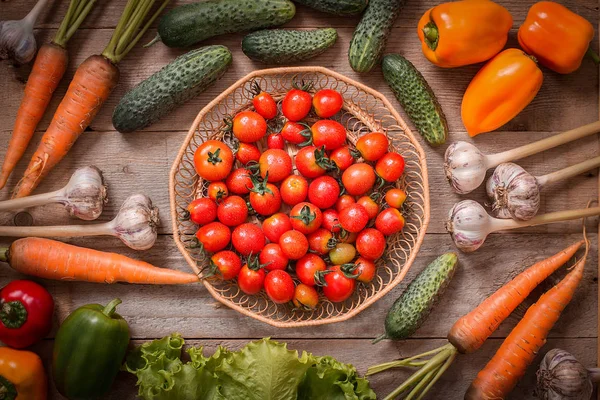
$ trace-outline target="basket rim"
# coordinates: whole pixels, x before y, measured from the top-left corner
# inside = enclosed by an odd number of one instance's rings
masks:
[[[421,145],[404,120],[392,104],[382,93],[348,77],[327,68],[318,66],[300,66],[298,67],[284,67],[255,70],[242,77],[203,107],[196,117],[185,138],[172,164],[169,175],[169,192],[171,220],[173,231],[173,238],[178,249],[194,272],[198,274],[196,263],[189,254],[181,240],[177,222],[175,183],[178,168],[190,142],[195,134],[202,118],[217,104],[249,80],[264,75],[316,72],[331,76],[355,86],[380,100],[398,122],[400,126],[418,153],[422,179],[423,193],[423,215],[422,226],[418,234],[413,250],[406,260],[404,267],[391,283],[357,307],[341,315],[334,316],[323,319],[286,322],[277,321],[250,311],[223,298],[206,279],[201,279],[202,283],[213,297],[221,303],[245,315],[276,327],[287,328],[322,325],[345,321],[355,316],[369,307],[389,292],[403,280],[419,252],[428,228],[430,217],[430,204],[428,171],[425,153]]]

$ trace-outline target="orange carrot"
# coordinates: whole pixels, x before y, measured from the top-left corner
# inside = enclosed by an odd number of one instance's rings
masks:
[[[68,63],[68,53],[66,49],[66,44],[90,11],[95,1],[71,0],[68,10],[52,43],[44,44],[39,50],[24,90],[24,95],[17,114],[13,130],[0,175],[0,189],[4,187],[10,175],[25,152],[38,124],[42,118],[51,98],[66,70]]]
[[[457,348],[459,352],[464,354],[473,352],[480,348],[485,341],[528,295],[543,281],[571,258],[583,244],[582,240],[554,255],[531,266],[482,302],[479,306],[458,320],[451,329],[448,335],[448,341]]]
[[[57,280],[82,281],[101,283],[108,283],[123,282],[141,284],[181,284],[199,282],[196,275],[179,271],[156,267],[143,261],[135,260],[119,254],[103,252],[91,249],[83,248],[48,239],[31,237],[17,240],[8,248],[0,249],[0,261],[6,262],[16,271],[41,278]]]
[[[21,197],[28,196],[48,173],[67,153],[78,138],[85,130],[91,122],[118,82],[119,78],[119,71],[117,65],[133,47],[154,20],[170,0],[163,0],[162,4],[141,29],[140,27],[155,0],[128,0],[127,4],[118,24],[108,45],[101,55],[94,55],[85,60],[78,68],[72,81],[52,120],[15,191],[13,197]]]
[[[575,291],[583,276],[585,261],[585,255],[565,277],[560,283],[541,296],[537,302],[529,308],[524,316],[505,340],[494,356],[478,374],[465,395],[465,400],[503,399],[510,393],[525,373],[527,367],[534,359],[543,345],[545,344],[547,335],[558,320],[563,310],[571,300]]]

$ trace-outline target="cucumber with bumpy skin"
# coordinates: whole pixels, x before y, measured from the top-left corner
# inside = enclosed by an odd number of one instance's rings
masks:
[[[404,339],[410,337],[421,325],[425,320],[438,299],[443,293],[455,273],[458,262],[456,253],[446,253],[439,257],[430,264],[410,283],[405,291],[394,303],[388,312],[385,321],[385,329],[386,333],[375,339],[373,344],[385,338],[396,339]]]
[[[356,15],[364,11],[368,3],[368,0],[293,0],[297,3],[305,5],[314,9],[320,11],[340,16]]]
[[[445,143],[448,135],[448,128],[446,119],[442,109],[435,95],[425,79],[410,61],[398,54],[388,54],[383,59],[382,64],[383,76],[398,100],[420,133],[427,142],[434,146]]]
[[[126,93],[115,108],[112,119],[114,127],[120,132],[131,132],[145,127],[155,122],[179,105],[196,96],[221,77],[232,63],[232,54],[225,46],[215,45],[201,48],[191,51],[179,57]]]
[[[289,0],[211,0],[182,5],[171,10],[164,15],[159,22],[157,39],[160,38],[164,44],[170,47],[186,47],[214,36],[231,33],[266,28],[281,25],[291,20],[295,13],[295,5]]]
[[[337,31],[332,28],[323,28],[325,29],[305,30],[286,30],[278,29],[257,31],[246,36],[242,41],[242,51],[251,59],[266,63],[277,64],[282,64],[296,62],[306,60],[314,57],[322,53],[334,44],[337,38]]]
[[[405,1],[406,0],[370,0],[361,20],[355,29],[350,45],[348,55],[351,67],[357,72],[369,72],[379,60],[385,48],[387,39]]]

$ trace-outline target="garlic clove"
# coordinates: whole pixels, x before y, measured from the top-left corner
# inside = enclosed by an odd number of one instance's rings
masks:
[[[540,204],[540,190],[536,178],[518,165],[513,163],[503,163],[498,166],[492,175],[488,180],[486,186],[486,192],[491,201],[492,214],[496,217],[506,219],[511,218],[519,220],[528,220],[532,218],[537,214]]]
[[[489,216],[483,207],[475,201],[471,200],[465,200],[456,203],[450,211],[446,225],[446,229],[451,235],[456,246],[463,252],[474,252],[483,244],[489,231]]]
[[[459,141],[451,144],[446,150],[445,157],[444,168],[447,180],[456,192],[460,194],[466,194],[473,191],[483,183],[487,169],[486,162],[486,156],[480,152],[478,148],[469,142]]]

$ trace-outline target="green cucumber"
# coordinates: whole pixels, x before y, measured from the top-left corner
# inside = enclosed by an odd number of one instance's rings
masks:
[[[382,62],[383,76],[409,117],[415,125],[418,131],[429,144],[436,146],[445,143],[448,135],[448,125],[442,109],[430,86],[422,75],[410,61],[398,54],[389,54],[384,57]]]
[[[177,106],[196,96],[221,77],[232,63],[232,54],[225,46],[213,45],[191,51],[177,58],[173,61],[126,93],[115,108],[112,119],[114,127],[120,132],[130,132],[141,129],[155,122],[170,112]]]
[[[295,14],[295,5],[289,0],[211,0],[179,6],[166,13],[159,22],[157,39],[160,38],[164,44],[170,47],[186,47],[214,36],[230,33],[259,29],[281,25],[292,19]]]
[[[405,1],[406,0],[370,0],[365,12],[355,30],[350,44],[348,56],[351,67],[357,72],[369,72],[379,60],[384,50],[387,39]]]
[[[317,10],[339,16],[344,16],[360,14],[366,7],[368,3],[368,0],[293,0],[297,3],[302,4]]]
[[[446,253],[439,257],[430,264],[410,283],[405,291],[394,303],[388,312],[385,321],[385,333],[373,341],[373,344],[383,339],[404,339],[410,337],[421,325],[425,320],[438,299],[443,293],[455,273],[458,262],[457,253]]]
[[[333,28],[322,28],[324,29],[306,30],[286,30],[278,29],[257,31],[246,36],[242,41],[242,51],[251,59],[266,63],[275,64],[280,64],[291,63],[306,60],[317,56],[333,45],[337,39],[337,31]]]

